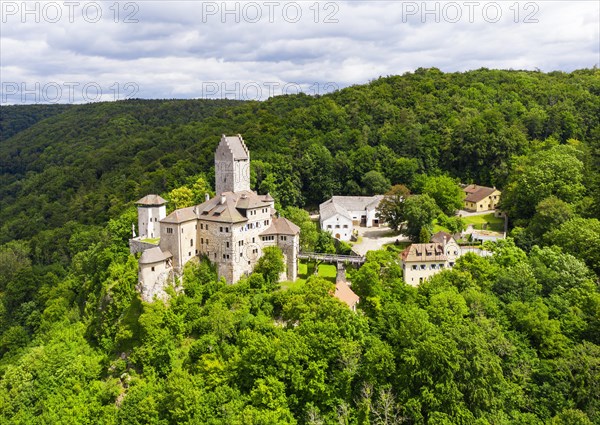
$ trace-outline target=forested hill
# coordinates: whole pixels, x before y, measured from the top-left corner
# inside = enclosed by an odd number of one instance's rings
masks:
[[[60,226],[70,219],[85,223],[103,223],[128,203],[150,192],[164,193],[183,184],[189,176],[204,172],[211,183],[213,150],[221,133],[242,133],[252,153],[254,161],[255,188],[267,177],[266,188],[278,194],[283,205],[316,205],[333,193],[358,194],[365,190],[365,174],[375,170],[391,183],[410,184],[411,176],[417,172],[436,173],[444,170],[466,182],[504,186],[511,156],[528,152],[532,140],[553,137],[562,143],[572,138],[587,142],[596,148],[600,137],[600,70],[582,70],[571,73],[552,73],[486,70],[445,74],[436,69],[420,69],[414,73],[377,79],[366,85],[350,87],[322,97],[296,95],[276,97],[264,102],[239,102],[223,100],[150,101],[134,100],[73,106],[14,135],[0,144],[0,196],[2,240],[30,237],[37,231]],[[28,107],[5,106],[2,110],[11,129]]]
[[[59,114],[72,107],[72,105],[62,104],[54,105],[19,105],[0,107],[0,142],[1,142],[24,130],[34,124],[46,118]]]
[[[2,127],[18,131],[0,144],[0,424],[55,424],[370,425],[393,424],[438,425],[600,425],[600,70],[553,73],[482,70],[452,74],[420,69],[408,75],[388,77],[319,97],[300,95],[277,97],[264,102],[193,100],[136,100],[63,107],[2,107]],[[404,283],[398,245],[368,253],[364,266],[346,271],[360,302],[355,313],[337,299],[330,272],[302,262],[298,282],[276,282],[284,266],[277,248],[261,258],[251,275],[227,286],[207,259],[187,262],[178,292],[173,291],[168,302],[142,302],[137,291],[138,259],[128,251],[128,240],[137,217],[133,202],[148,193],[159,193],[169,200],[168,208],[198,202],[213,183],[213,154],[221,134],[242,133],[252,153],[252,188],[273,194],[283,207],[279,212],[301,226],[300,243],[320,252],[336,252],[331,235],[321,231],[300,206],[312,207],[332,194],[402,194],[399,219],[414,240],[429,240],[433,224],[458,228],[462,219],[451,214],[463,203],[459,180],[494,185],[502,189],[501,208],[509,214],[511,226],[509,238],[485,246],[491,255],[482,257],[469,253],[416,288]]]

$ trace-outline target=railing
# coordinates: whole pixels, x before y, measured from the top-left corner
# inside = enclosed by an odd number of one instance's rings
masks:
[[[361,256],[353,255],[329,254],[325,253],[303,252],[298,254],[298,258],[308,260],[316,260],[325,262],[330,263],[341,263],[362,264],[366,261],[365,257]]]

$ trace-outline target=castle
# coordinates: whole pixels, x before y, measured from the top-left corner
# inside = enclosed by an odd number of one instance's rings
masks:
[[[190,207],[178,209],[166,216],[166,201],[158,195],[148,195],[138,201],[138,227],[139,235],[130,242],[132,252],[142,252],[139,261],[138,288],[144,301],[150,301],[156,297],[164,299],[166,295],[164,290],[169,281],[181,275],[184,265],[193,258],[204,256],[216,265],[218,274],[231,284],[252,272],[265,247],[278,246],[284,254],[286,269],[280,279],[296,281],[299,245],[300,228],[288,220],[278,216],[274,207],[274,200],[269,194],[259,195],[250,189],[250,154],[241,136],[223,136],[215,152],[215,180],[216,196],[212,198],[207,195],[204,203]],[[143,241],[160,237],[159,246]]]

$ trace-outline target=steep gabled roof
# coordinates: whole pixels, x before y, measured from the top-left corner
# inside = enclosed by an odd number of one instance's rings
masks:
[[[334,203],[344,208],[348,211],[359,211],[364,210],[370,207],[376,208],[383,197],[383,195],[377,195],[373,196],[333,196],[331,199]]]
[[[257,208],[266,207],[270,206],[270,201],[264,199],[264,195],[257,195],[256,193],[249,191],[242,191],[238,192],[239,196],[236,203],[236,208],[241,209],[252,209]]]
[[[472,202],[476,203],[484,199],[490,195],[498,189],[472,184],[467,186],[463,189],[466,195],[465,201]]]
[[[439,231],[432,236],[430,240],[433,243],[442,243],[440,244],[446,243],[455,238],[452,235],[448,233],[443,231]]]
[[[233,192],[226,192],[222,194],[225,199],[223,203],[221,203],[221,194],[216,196],[201,204],[196,207],[197,213],[200,220],[217,222],[230,224],[247,221],[247,218],[242,215],[236,207],[240,195]]]
[[[258,195],[252,191],[242,191],[238,192],[224,192],[225,202],[221,204],[221,195],[216,196],[201,204],[195,206],[183,208],[174,211],[161,221],[165,223],[181,223],[195,219],[233,224],[234,223],[243,222],[249,220],[243,215],[243,210],[270,206],[270,202],[264,199],[264,195]]]
[[[358,295],[354,293],[350,287],[347,283],[343,281],[336,282],[334,296],[343,302],[347,304],[350,308],[354,308],[354,306],[358,303],[360,299]]]
[[[320,212],[320,220],[326,220],[338,214],[348,219],[348,220],[352,220],[352,218],[346,209],[341,206],[333,201],[333,199],[329,199],[331,200],[326,201],[321,204],[319,208]]]
[[[162,223],[168,223],[177,224],[189,221],[197,218],[197,217],[194,211],[194,207],[188,207],[184,208],[178,209],[159,221]]]
[[[144,251],[143,252],[139,260],[139,264],[151,264],[160,262],[172,257],[172,254],[168,251],[162,251],[160,247],[156,246],[158,247],[151,248]]]
[[[140,199],[136,202],[137,205],[150,206],[159,206],[163,205],[167,203],[167,201],[160,196],[155,194],[149,194]]]
[[[300,232],[300,228],[292,222],[282,217],[277,218],[273,218],[270,226],[264,231],[260,234],[261,236],[274,235],[296,235]]]
[[[442,244],[438,243],[420,243],[418,244],[412,244],[405,249],[401,254],[402,262],[433,262],[446,261],[447,259]]]
[[[221,143],[226,143],[233,155],[233,160],[238,160],[249,159],[249,152],[240,134],[234,136],[230,136],[222,135]]]

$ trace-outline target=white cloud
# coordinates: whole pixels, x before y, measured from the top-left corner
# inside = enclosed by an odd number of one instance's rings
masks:
[[[228,2],[225,10],[223,2],[162,2],[152,1],[120,2],[118,18],[112,2],[94,3],[101,5],[102,19],[94,24],[93,7],[83,16],[83,7],[93,2],[81,2],[70,22],[63,2],[30,2],[30,10],[38,4],[40,16],[25,15],[9,5],[21,8],[22,2],[3,1],[0,40],[0,69],[2,80],[2,103],[21,103],[22,99],[14,86],[35,89],[35,84],[94,83],[102,88],[107,100],[118,97],[110,87],[121,87],[131,81],[140,88],[135,96],[144,98],[221,96],[213,93],[215,86],[229,90],[229,97],[243,97],[242,89],[252,82],[261,87],[263,97],[269,94],[268,84],[279,83],[278,94],[285,83],[297,83],[306,89],[315,83],[321,88],[326,82],[335,82],[339,87],[363,83],[382,75],[396,74],[422,67],[437,67],[447,72],[481,68],[513,68],[569,71],[600,64],[599,3],[585,1],[487,2],[441,2],[363,1],[341,2],[294,2]],[[50,17],[42,8],[50,3],[62,8],[63,18],[55,23],[47,22]],[[75,90],[75,101],[90,100]],[[26,102],[45,101],[30,94]],[[123,22],[130,13],[130,18],[139,22]]]

